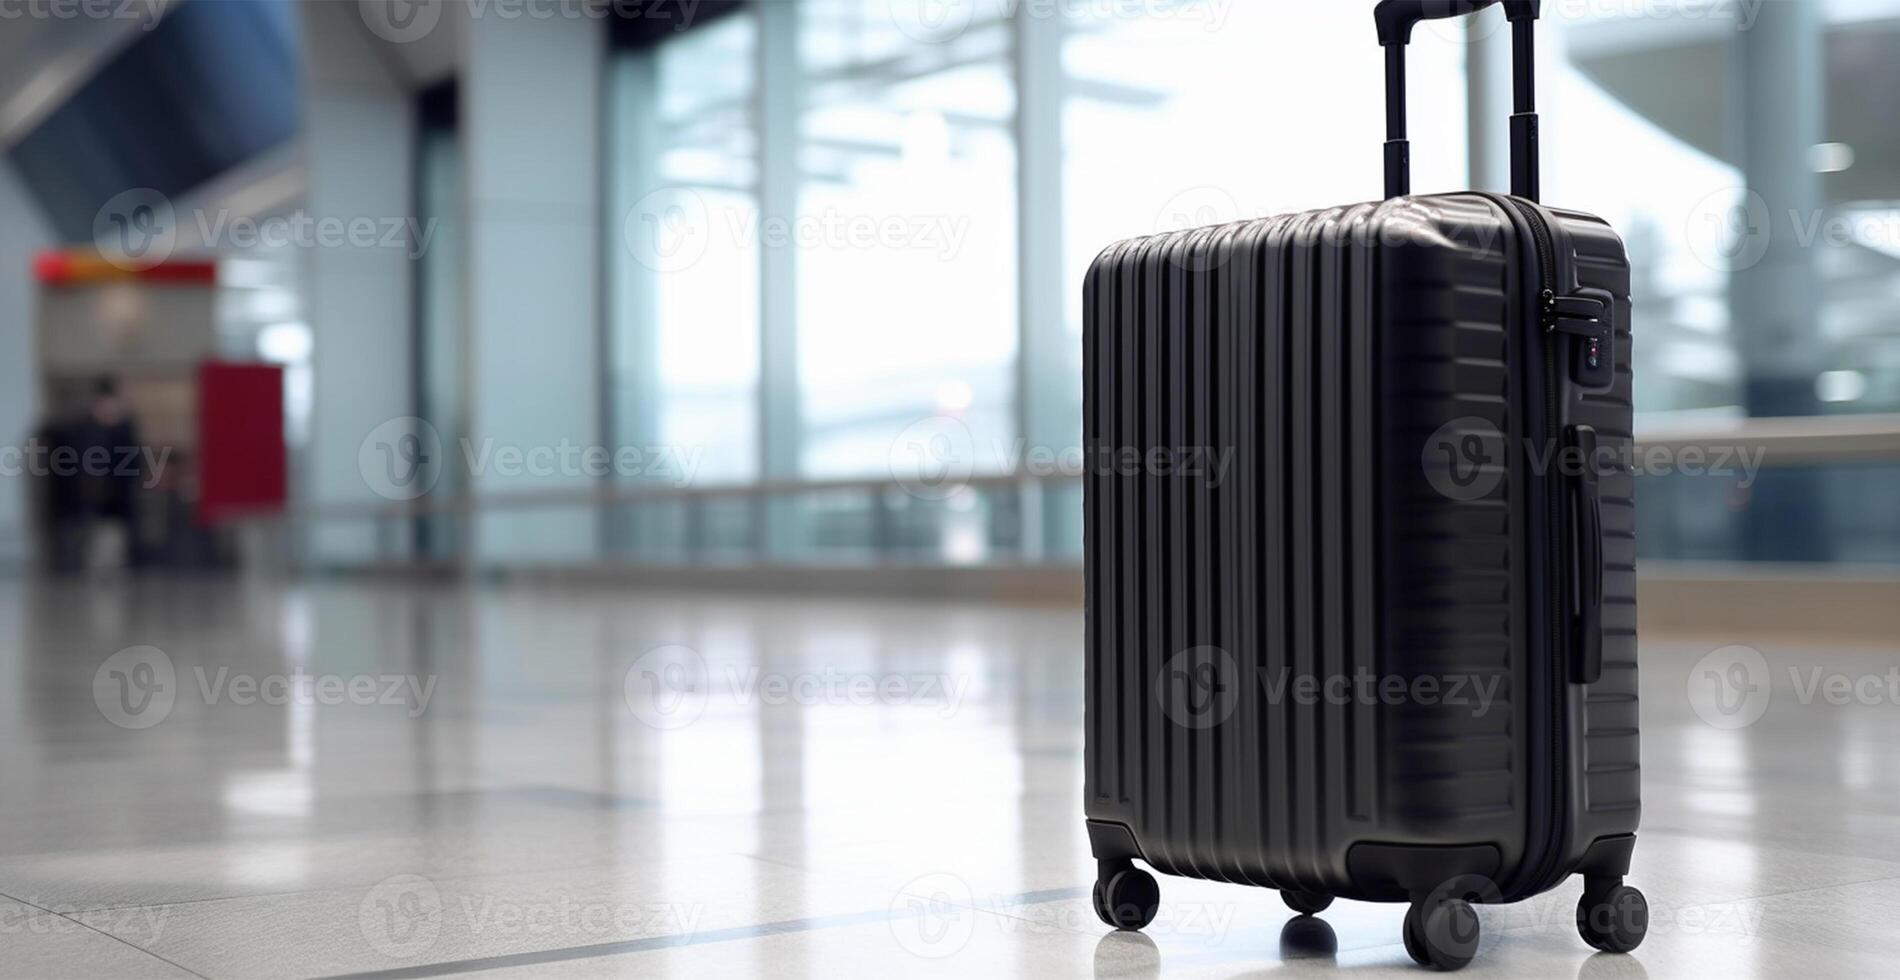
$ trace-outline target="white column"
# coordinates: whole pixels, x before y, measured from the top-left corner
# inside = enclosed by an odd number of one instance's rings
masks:
[[[1080,290],[1080,284],[1064,279],[1063,110],[1066,94],[1062,58],[1067,19],[1022,7],[1014,18],[1014,76],[1017,92],[1016,135],[1017,147],[1019,336],[1015,410],[1017,435],[1026,447],[1025,460],[1040,452],[1063,452],[1082,443],[1080,344],[1067,328],[1065,290]],[[1061,496],[1057,484],[1048,484],[1024,497],[1025,555],[1033,560],[1072,555],[1079,549],[1082,531],[1078,498]]]
[[[32,254],[53,241],[53,235],[10,165],[0,164],[0,444],[22,448],[40,424],[34,395],[37,389],[33,343],[37,287],[31,272]],[[17,476],[0,479],[0,568],[13,567],[25,561],[31,516],[27,506],[29,478]]]
[[[799,475],[804,428],[799,382],[797,276],[797,247],[789,244],[760,245],[761,278],[759,414],[760,480],[792,480]],[[759,22],[757,96],[760,151],[758,193],[761,221],[796,221],[802,175],[798,160],[803,101],[798,42],[800,8],[791,2],[765,2],[754,5]],[[755,517],[762,554],[769,555],[781,548],[789,534],[794,502],[768,500]]]
[[[600,214],[601,71],[605,56],[605,24],[596,18],[514,18],[474,15],[468,19],[462,112],[468,183],[467,220],[470,430],[467,434],[477,452],[486,444],[497,455],[470,476],[476,498],[544,491],[586,491],[600,482],[556,458],[554,473],[505,468],[501,453],[545,454],[602,443],[601,228],[617,231],[620,223]],[[571,509],[489,513],[473,526],[472,562],[485,567],[575,563],[598,556],[598,522],[593,511]]]
[[[311,438],[299,497],[316,506],[388,503],[389,481],[363,471],[358,452],[378,426],[413,414],[411,262],[406,248],[308,247],[301,259],[314,342]],[[390,220],[413,215],[413,112],[410,92],[378,56],[353,3],[298,3],[304,50],[302,151],[307,180],[304,208],[312,218]],[[309,529],[305,553],[317,566],[358,564],[407,555],[408,534],[394,534],[379,543],[376,527],[366,524],[320,524]]]

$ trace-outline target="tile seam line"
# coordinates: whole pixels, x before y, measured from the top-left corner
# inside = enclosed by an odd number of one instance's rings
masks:
[[[73,923],[83,929],[125,946],[201,980],[210,980],[206,976],[152,950],[139,945],[114,934],[99,929],[69,915],[5,893],[0,893],[0,899],[5,899]]]

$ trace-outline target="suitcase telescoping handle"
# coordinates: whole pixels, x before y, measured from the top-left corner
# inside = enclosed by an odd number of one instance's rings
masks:
[[[1385,197],[1389,199],[1410,193],[1410,166],[1406,119],[1405,50],[1417,21],[1472,14],[1500,0],[1380,0],[1374,12],[1380,42],[1386,53],[1386,94],[1387,140],[1384,146]],[[1513,31],[1513,61],[1514,113],[1511,118],[1511,194],[1534,201],[1539,199],[1538,120],[1535,104],[1533,28],[1541,10],[1541,0],[1502,0]]]

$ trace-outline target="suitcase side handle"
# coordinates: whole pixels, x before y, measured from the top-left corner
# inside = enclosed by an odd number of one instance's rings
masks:
[[[1605,569],[1604,536],[1598,468],[1599,439],[1596,428],[1586,425],[1573,425],[1568,428],[1568,446],[1577,453],[1579,469],[1572,500],[1574,510],[1573,525],[1576,547],[1573,644],[1574,648],[1572,681],[1589,685],[1600,680],[1603,667],[1603,582]]]
[[[1405,51],[1414,26],[1421,20],[1446,18],[1475,13],[1501,0],[1380,0],[1373,11],[1380,42],[1386,52],[1386,99],[1387,137],[1384,147],[1385,199],[1410,194],[1410,165],[1406,115]],[[1502,0],[1512,26],[1514,110],[1511,120],[1511,194],[1536,202],[1540,195],[1538,117],[1535,108],[1534,25],[1541,12],[1541,0]]]

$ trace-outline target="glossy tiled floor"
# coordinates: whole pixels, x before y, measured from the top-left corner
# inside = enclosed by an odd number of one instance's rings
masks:
[[[1318,922],[1293,919],[1270,893],[1166,878],[1161,916],[1145,935],[1110,934],[1087,909],[1091,872],[1080,817],[1079,617],[1073,611],[968,605],[626,595],[618,592],[328,583],[293,587],[196,581],[59,587],[0,582],[0,976],[41,977],[331,975],[1053,977],[1245,976],[1271,971],[1415,974],[1398,942],[1400,907],[1339,903]],[[1717,728],[1691,709],[1687,683],[1711,646],[1654,641],[1645,648],[1644,707],[1647,811],[1633,879],[1651,898],[1652,934],[1632,957],[1590,955],[1569,923],[1575,887],[1531,904],[1485,909],[1487,948],[1469,974],[1542,976],[1885,975],[1900,928],[1900,706],[1884,679],[1897,656],[1763,646],[1768,713],[1751,727]],[[1810,665],[1861,683],[1836,707],[1827,677],[1804,699]],[[654,699],[651,678],[690,679],[683,697]]]

